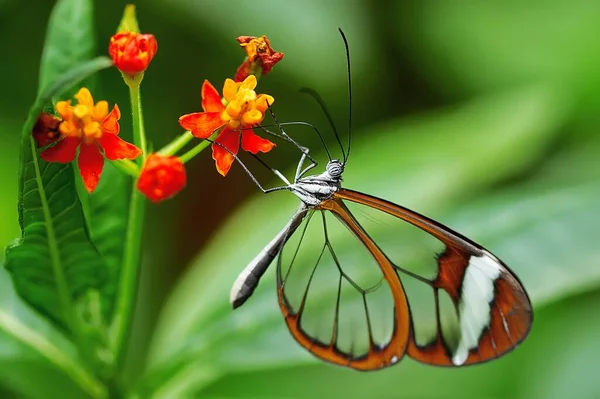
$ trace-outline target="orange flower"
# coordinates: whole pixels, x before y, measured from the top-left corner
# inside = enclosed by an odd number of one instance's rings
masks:
[[[226,79],[223,90],[224,104],[217,90],[206,80],[202,87],[202,105],[204,112],[194,113],[181,116],[178,123],[185,129],[191,131],[194,136],[203,139],[209,138],[218,129],[222,129],[215,141],[221,145],[212,144],[213,158],[216,162],[216,166],[219,173],[224,176],[227,174],[234,160],[234,154],[238,153],[240,141],[243,150],[256,154],[260,151],[265,153],[271,150],[275,144],[254,134],[250,127],[260,124],[264,118],[264,113],[270,104],[274,102],[273,97],[265,94],[256,94],[255,89],[257,82],[255,75],[250,75],[242,82],[235,82],[230,79]]]
[[[186,172],[182,162],[177,156],[164,156],[157,153],[153,153],[146,159],[137,183],[137,189],[152,201],[156,203],[160,202],[173,196],[186,186]]]
[[[53,115],[43,112],[38,118],[33,129],[32,134],[34,139],[39,147],[43,147],[52,143],[60,139],[60,133],[58,129],[61,120]]]
[[[111,160],[122,159],[136,159],[141,153],[140,149],[133,145],[124,141],[117,136],[120,128],[118,122],[120,118],[120,111],[116,104],[109,114],[108,109],[108,102],[100,101],[95,104],[88,88],[81,88],[75,96],[78,102],[75,106],[71,106],[71,100],[57,102],[56,109],[63,120],[58,127],[61,139],[53,146],[46,149],[40,154],[41,158],[48,162],[68,163],[74,160],[79,146],[78,166],[85,186],[88,192],[93,192],[97,185],[104,165],[104,159],[100,151],[102,147],[105,157]]]
[[[277,52],[271,47],[269,39],[264,35],[260,37],[246,36],[241,36],[236,39],[245,50],[247,55],[247,58],[238,69],[235,76],[235,81],[238,82],[242,81],[254,71],[256,70],[260,70],[263,76],[269,73],[273,66],[283,59],[284,54],[280,52]]]
[[[142,34],[129,31],[117,33],[111,37],[108,51],[116,67],[122,72],[132,76],[137,73],[145,71],[153,58],[157,51],[157,42],[155,38],[152,34]]]

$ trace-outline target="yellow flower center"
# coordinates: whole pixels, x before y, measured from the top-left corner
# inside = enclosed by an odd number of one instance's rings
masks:
[[[89,143],[94,141],[102,136],[101,123],[108,114],[108,103],[105,101],[99,101],[95,105],[90,91],[86,88],[81,88],[74,97],[78,102],[75,106],[71,105],[71,100],[57,102],[56,109],[63,120],[59,126],[59,130],[62,135],[68,137],[78,137]]]
[[[229,124],[229,128],[236,129],[246,125],[255,125],[260,123],[264,118],[264,113],[269,105],[273,104],[274,100],[272,96],[264,94],[257,95],[254,89],[257,84],[257,80],[254,75],[250,75],[242,82],[235,82],[229,78],[224,83],[223,94],[225,101],[225,109],[221,114],[221,119]]]

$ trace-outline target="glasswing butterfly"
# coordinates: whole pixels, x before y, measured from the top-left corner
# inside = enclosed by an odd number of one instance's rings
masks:
[[[269,167],[285,183],[283,187],[264,189],[241,161],[235,158],[264,193],[287,189],[300,198],[300,206],[289,222],[247,266],[233,284],[230,300],[234,308],[241,306],[252,294],[269,265],[277,258],[277,292],[279,306],[291,334],[300,345],[319,358],[329,362],[359,370],[375,370],[397,363],[405,354],[420,362],[440,366],[463,366],[495,359],[514,349],[528,335],[533,319],[532,306],[523,285],[503,262],[483,247],[440,223],[403,207],[379,198],[341,187],[342,175],[350,153],[352,98],[349,49],[346,37],[340,29],[346,49],[349,84],[349,127],[347,151],[342,145],[331,118],[321,99],[315,94],[333,128],[342,151],[342,160],[333,159],[325,146],[329,161],[323,174],[306,175],[317,164],[305,149],[282,130],[285,125],[300,124],[312,127],[325,145],[322,135],[311,125],[299,122],[279,123],[271,112],[281,134],[270,132],[296,145],[303,152],[292,183],[278,171]],[[389,225],[398,225],[398,236],[389,235]]]

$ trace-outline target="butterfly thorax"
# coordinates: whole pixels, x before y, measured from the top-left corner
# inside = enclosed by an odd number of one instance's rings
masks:
[[[301,178],[297,181],[289,186],[289,189],[305,204],[309,206],[318,206],[324,201],[330,198],[340,187],[342,179],[342,175],[344,168],[344,164],[338,160],[332,160],[327,164],[326,169],[323,173],[317,175],[313,175]]]

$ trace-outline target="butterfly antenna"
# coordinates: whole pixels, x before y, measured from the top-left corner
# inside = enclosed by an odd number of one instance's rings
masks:
[[[316,133],[323,144],[327,154],[330,161],[331,159],[330,153],[325,144],[323,137],[319,131],[315,127],[308,123],[304,122],[288,122],[280,123],[271,107],[271,105],[267,102],[269,112],[275,124],[278,128],[281,133],[280,137],[293,144],[306,156],[314,163],[317,164],[308,153],[309,149],[301,145],[294,140],[287,134],[283,128],[284,125],[299,125],[308,126],[312,128]]]
[[[313,125],[307,122],[297,121],[295,122],[283,122],[279,125],[282,126],[304,126],[309,127],[314,130],[314,132],[318,135],[319,139],[325,150],[327,156],[330,161],[332,160],[331,154],[323,137],[323,136],[319,130]]]
[[[344,164],[348,160],[350,153],[351,148],[352,114],[352,94],[351,71],[351,67],[349,45],[347,39],[344,33],[341,28],[338,28],[344,42],[347,64],[348,88],[349,101],[348,110],[348,141],[347,150],[346,154],[344,158]]]
[[[335,125],[332,117],[324,101],[320,95],[314,90],[309,88],[301,88],[300,92],[308,94],[314,98],[317,102],[324,113],[332,129],[342,152],[343,158],[345,161],[346,157],[345,151],[340,138],[339,134]],[[324,141],[322,140],[324,147],[329,155],[329,152],[326,145]],[[328,158],[331,160],[331,157]]]

